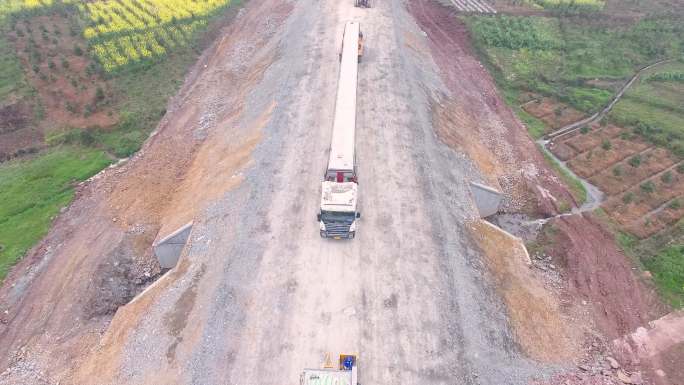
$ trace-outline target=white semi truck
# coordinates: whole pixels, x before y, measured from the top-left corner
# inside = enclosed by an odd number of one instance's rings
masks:
[[[344,31],[340,61],[340,67],[337,91],[331,144],[328,164],[322,184],[321,207],[318,216],[321,237],[340,239],[344,238],[351,239],[355,237],[357,221],[361,216],[357,206],[358,190],[355,156],[356,104],[358,66],[363,50],[363,39],[359,23],[351,21],[346,23]]]

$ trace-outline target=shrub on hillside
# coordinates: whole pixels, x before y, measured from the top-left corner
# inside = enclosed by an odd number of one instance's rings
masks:
[[[601,145],[602,149],[603,149],[607,151],[611,149],[612,147],[612,145],[610,141],[611,140],[605,139],[604,138]]]
[[[649,193],[653,193],[655,190],[655,184],[651,181],[646,181],[640,185],[640,189],[645,192],[651,194]]]
[[[612,172],[614,176],[618,177],[622,175],[622,167],[619,165],[618,165],[613,168]]]
[[[104,90],[100,87],[98,86],[96,90],[95,99],[95,103],[98,103],[104,100],[105,99],[105,95]]]

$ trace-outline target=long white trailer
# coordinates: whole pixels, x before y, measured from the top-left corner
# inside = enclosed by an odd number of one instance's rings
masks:
[[[356,121],[356,108],[359,48],[360,33],[360,26],[358,22],[346,22],[343,38],[338,84],[335,107],[331,145],[326,180],[341,182],[351,181],[355,176],[355,143]]]
[[[363,49],[362,34],[358,22],[350,21],[345,24],[340,60],[340,66],[329,160],[321,190],[321,208],[318,218],[321,237],[329,237],[337,239],[345,238],[349,239],[354,238],[356,230],[356,219],[360,218],[360,214],[357,210],[357,181],[355,157],[356,105],[358,73],[358,65]]]

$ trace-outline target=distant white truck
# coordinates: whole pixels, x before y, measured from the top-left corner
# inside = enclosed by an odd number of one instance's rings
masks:
[[[317,217],[319,224],[321,237],[340,239],[351,239],[355,237],[357,221],[360,217],[357,206],[358,190],[355,156],[356,102],[358,66],[363,50],[363,39],[359,23],[354,21],[345,23],[342,47],[340,58],[340,68],[336,100],[331,144],[328,164],[322,184],[320,212]]]
[[[322,369],[304,369],[300,377],[300,385],[358,385],[356,357],[352,355],[340,355],[340,359],[339,368],[337,369],[330,367]]]

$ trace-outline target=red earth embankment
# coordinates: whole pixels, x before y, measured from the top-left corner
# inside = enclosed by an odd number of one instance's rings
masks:
[[[457,18],[454,9],[429,0],[411,1],[408,6],[422,30],[426,32],[432,55],[440,70],[440,75],[451,93],[434,102],[433,113],[437,133],[446,144],[467,154],[493,184],[497,184],[506,194],[505,210],[511,212],[523,211],[532,215],[548,215],[557,213],[562,206],[568,207],[576,205],[575,200],[548,166],[524,127],[498,93],[493,79],[477,58],[471,45],[469,33],[464,23]]]

